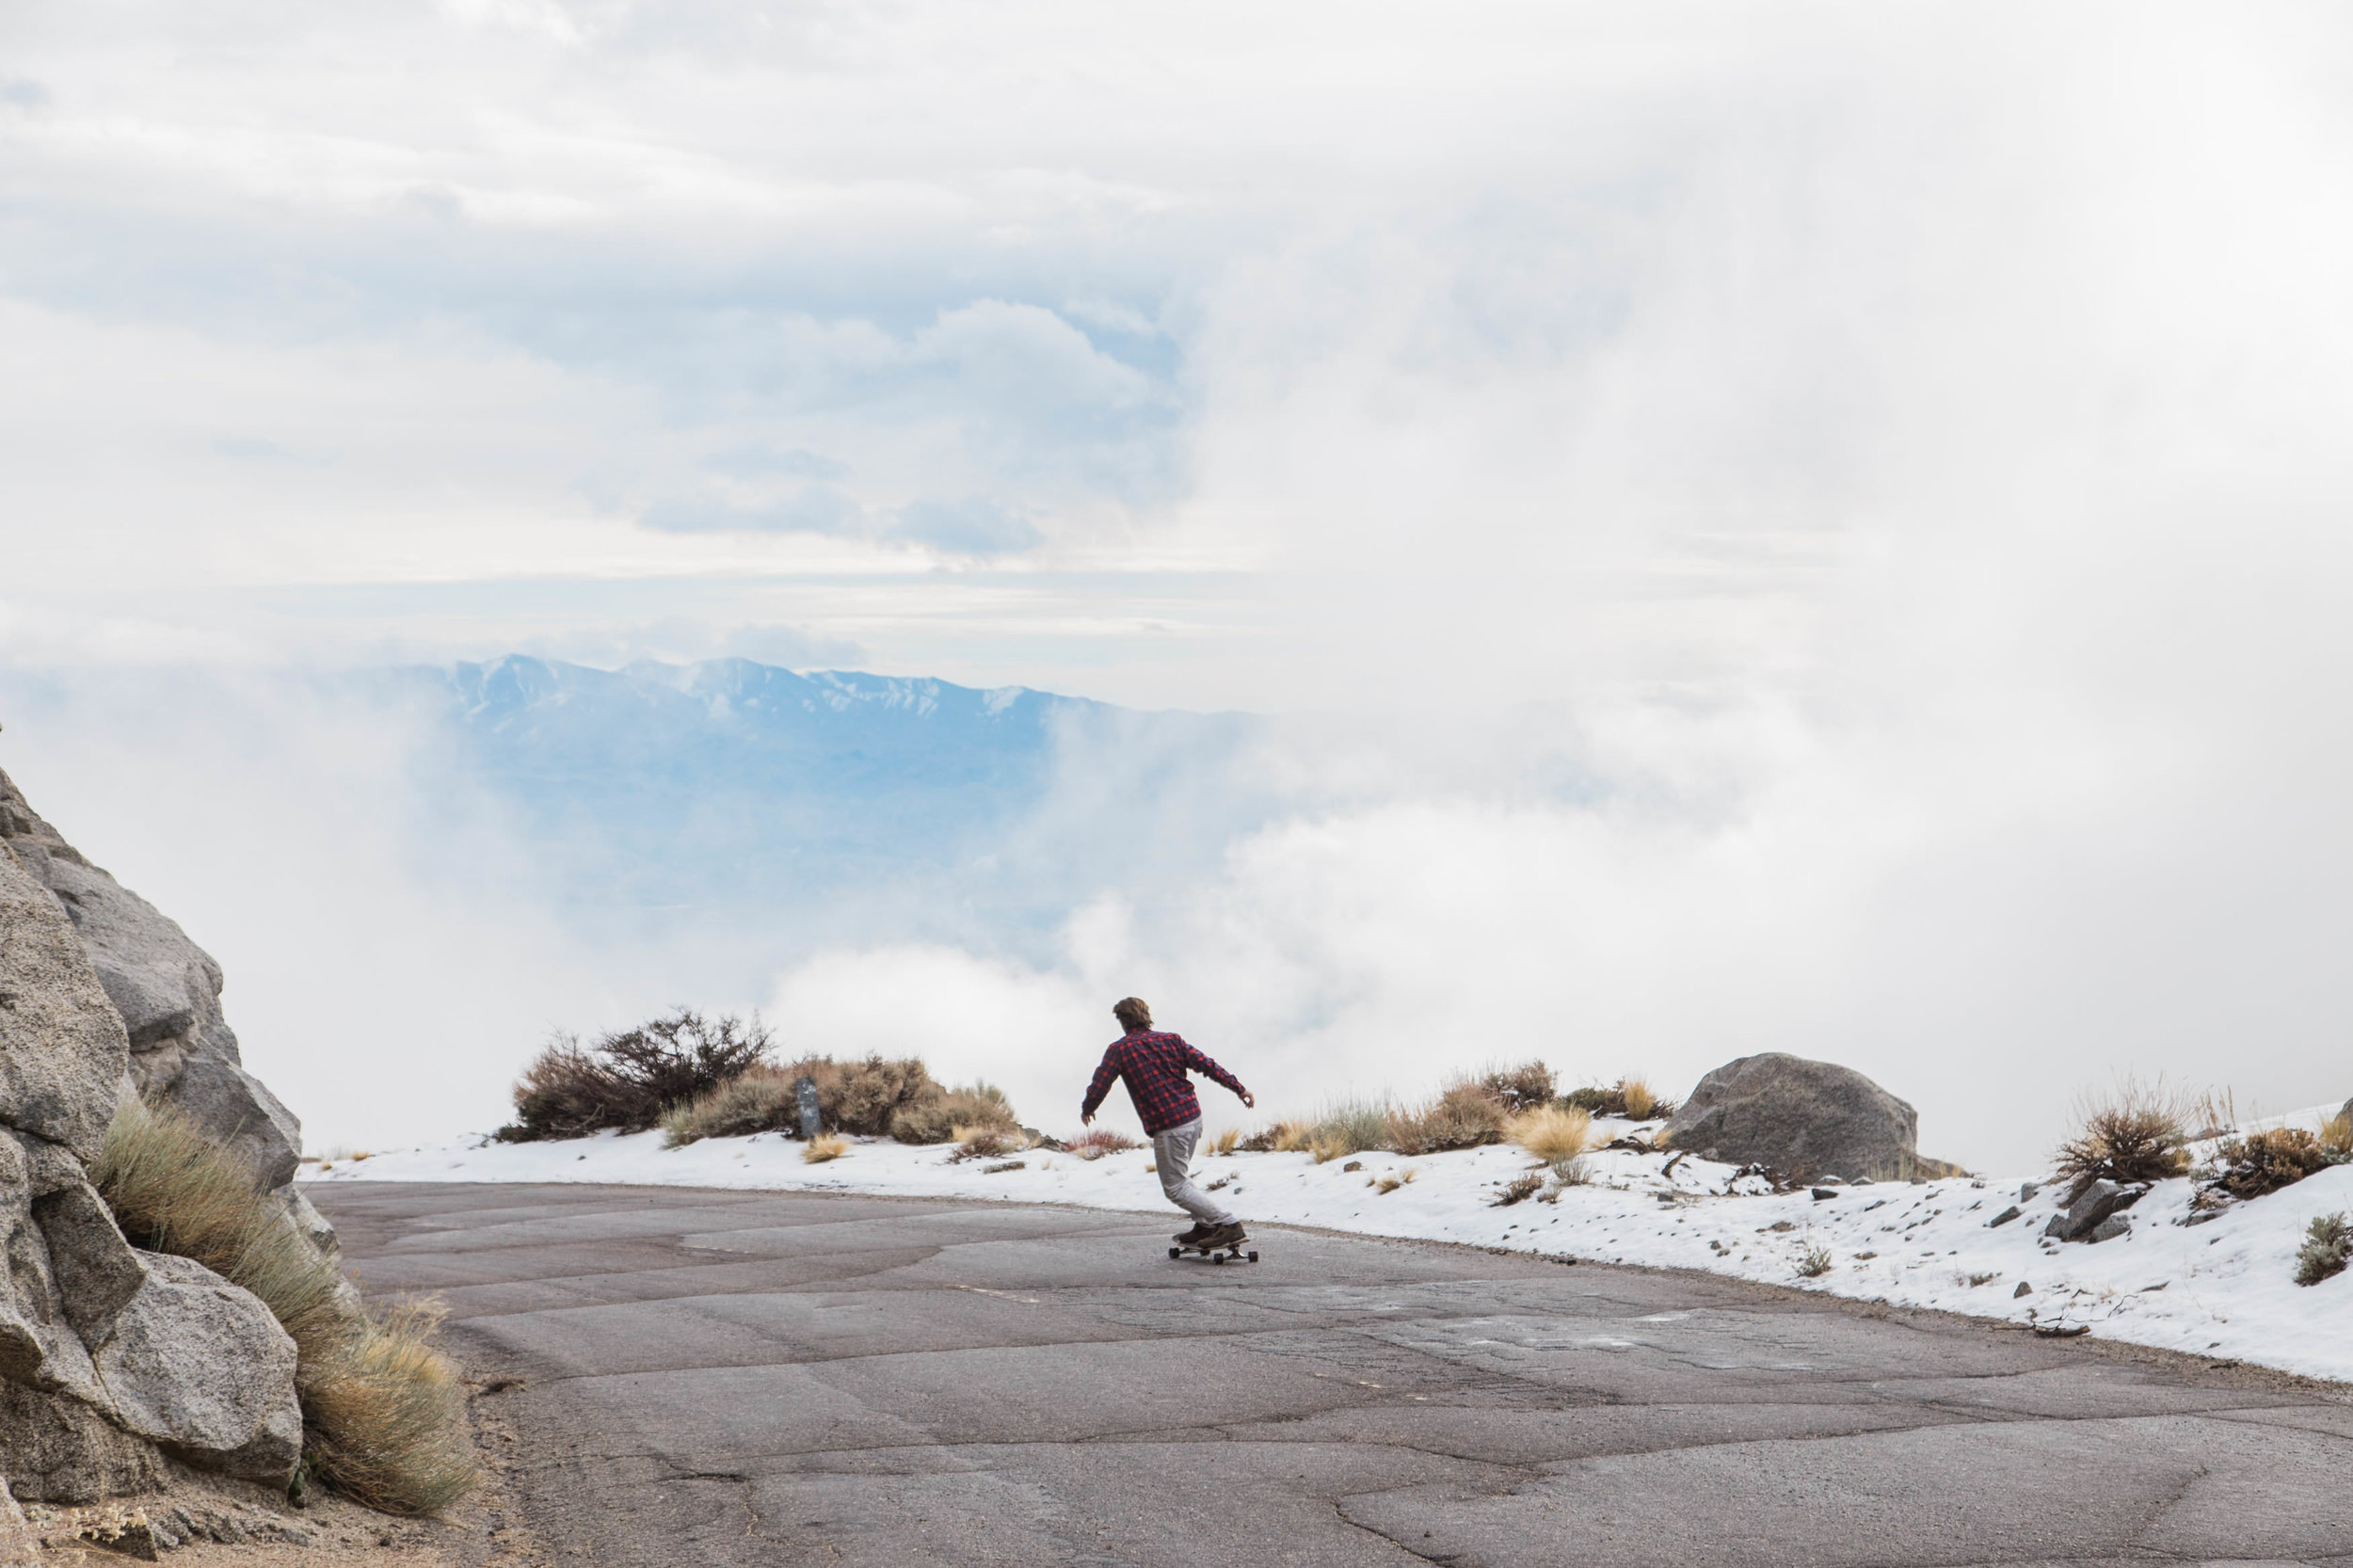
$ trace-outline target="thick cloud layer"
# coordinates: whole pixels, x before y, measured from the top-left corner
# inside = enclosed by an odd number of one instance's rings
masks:
[[[19,7],[0,27],[0,334],[34,376],[0,382],[0,651],[19,667],[743,651],[1151,704],[1306,713],[1231,808],[1073,755],[1062,829],[1148,845],[1149,887],[1102,879],[1050,952],[870,945],[774,955],[780,1012],[881,1039],[911,986],[975,1000],[983,1070],[1043,1096],[1079,1015],[1132,989],[1257,1058],[1284,1097],[1425,1080],[1433,1054],[1483,1058],[1558,1038],[1564,1067],[1678,1077],[1767,1046],[1849,1059],[1918,1100],[1931,1150],[1972,1160],[2041,1147],[2073,1088],[2129,1066],[2233,1081],[2275,1105],[2342,1095],[2348,841],[2346,425],[2353,375],[2353,30],[2334,8],[1484,7],[1437,11],[630,6],[545,1],[338,11],[220,3]],[[445,907],[384,852],[376,910],[388,935]],[[536,951],[550,997],[611,965],[551,934]],[[184,790],[248,792],[235,749],[196,747]],[[89,717],[56,766],[137,754]],[[355,844],[296,792],[275,830]]]

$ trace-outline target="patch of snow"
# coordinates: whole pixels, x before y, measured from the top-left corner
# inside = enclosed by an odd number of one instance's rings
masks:
[[[1643,1266],[1699,1269],[1796,1288],[1961,1313],[2265,1365],[2315,1377],[2353,1382],[2353,1270],[2310,1288],[2294,1284],[2295,1256],[2314,1215],[2353,1208],[2353,1165],[2340,1165],[2262,1199],[2228,1206],[2213,1220],[2187,1225],[2193,1184],[2185,1178],[2160,1183],[2128,1211],[2131,1233],[2101,1243],[2057,1243],[2041,1236],[2065,1190],[2040,1177],[1847,1185],[1821,1201],[1804,1190],[1774,1194],[1729,1166],[1686,1157],[1662,1177],[1666,1154],[1604,1150],[1584,1156],[1591,1182],[1497,1208],[1492,1200],[1514,1179],[1541,1167],[1517,1147],[1499,1145],[1436,1155],[1356,1154],[1358,1172],[1297,1152],[1208,1156],[1195,1172],[1251,1224],[1295,1224]],[[1160,1208],[1148,1148],[1086,1160],[1032,1150],[1020,1169],[985,1173],[979,1162],[950,1163],[950,1148],[856,1139],[844,1158],[808,1165],[798,1144],[775,1133],[705,1141],[671,1151],[651,1132],[530,1144],[498,1144],[477,1137],[311,1167],[310,1181],[577,1182],[790,1191],[824,1191],[1059,1203],[1128,1210]],[[1798,1262],[1818,1246],[1833,1257],[1828,1273],[1800,1278]],[[1634,1129],[1604,1118],[1594,1128],[1603,1141]],[[2317,1127],[2319,1110],[2273,1120]],[[1379,1182],[1412,1170],[1414,1177],[1383,1193]],[[1991,1222],[2013,1205],[2022,1212],[1998,1227]],[[2027,1179],[2043,1185],[2022,1202]]]

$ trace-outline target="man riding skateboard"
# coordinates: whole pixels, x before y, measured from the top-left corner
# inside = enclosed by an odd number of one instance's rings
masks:
[[[1235,1077],[1175,1033],[1154,1032],[1148,1004],[1131,996],[1114,1004],[1112,1012],[1126,1034],[1108,1048],[1082,1102],[1082,1124],[1090,1124],[1115,1079],[1124,1079],[1138,1115],[1153,1144],[1160,1181],[1168,1199],[1195,1217],[1193,1228],[1173,1238],[1180,1245],[1209,1249],[1229,1247],[1246,1239],[1241,1223],[1189,1180],[1188,1169],[1202,1131],[1202,1112],[1188,1071],[1211,1078],[1238,1096],[1245,1106],[1255,1107],[1255,1097]]]

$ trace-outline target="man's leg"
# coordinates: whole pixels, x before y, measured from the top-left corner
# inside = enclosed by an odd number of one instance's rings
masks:
[[[1188,1168],[1202,1130],[1202,1123],[1198,1118],[1152,1136],[1158,1174],[1166,1197],[1206,1225],[1222,1226],[1236,1224],[1235,1218],[1189,1179]]]

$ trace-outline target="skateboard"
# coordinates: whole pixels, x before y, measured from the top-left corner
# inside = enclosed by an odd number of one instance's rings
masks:
[[[1221,1266],[1230,1260],[1245,1260],[1255,1264],[1260,1258],[1256,1249],[1244,1251],[1244,1244],[1249,1239],[1245,1237],[1235,1241],[1213,1246],[1197,1243],[1169,1245],[1168,1256],[1174,1261],[1189,1252],[1207,1258]]]

